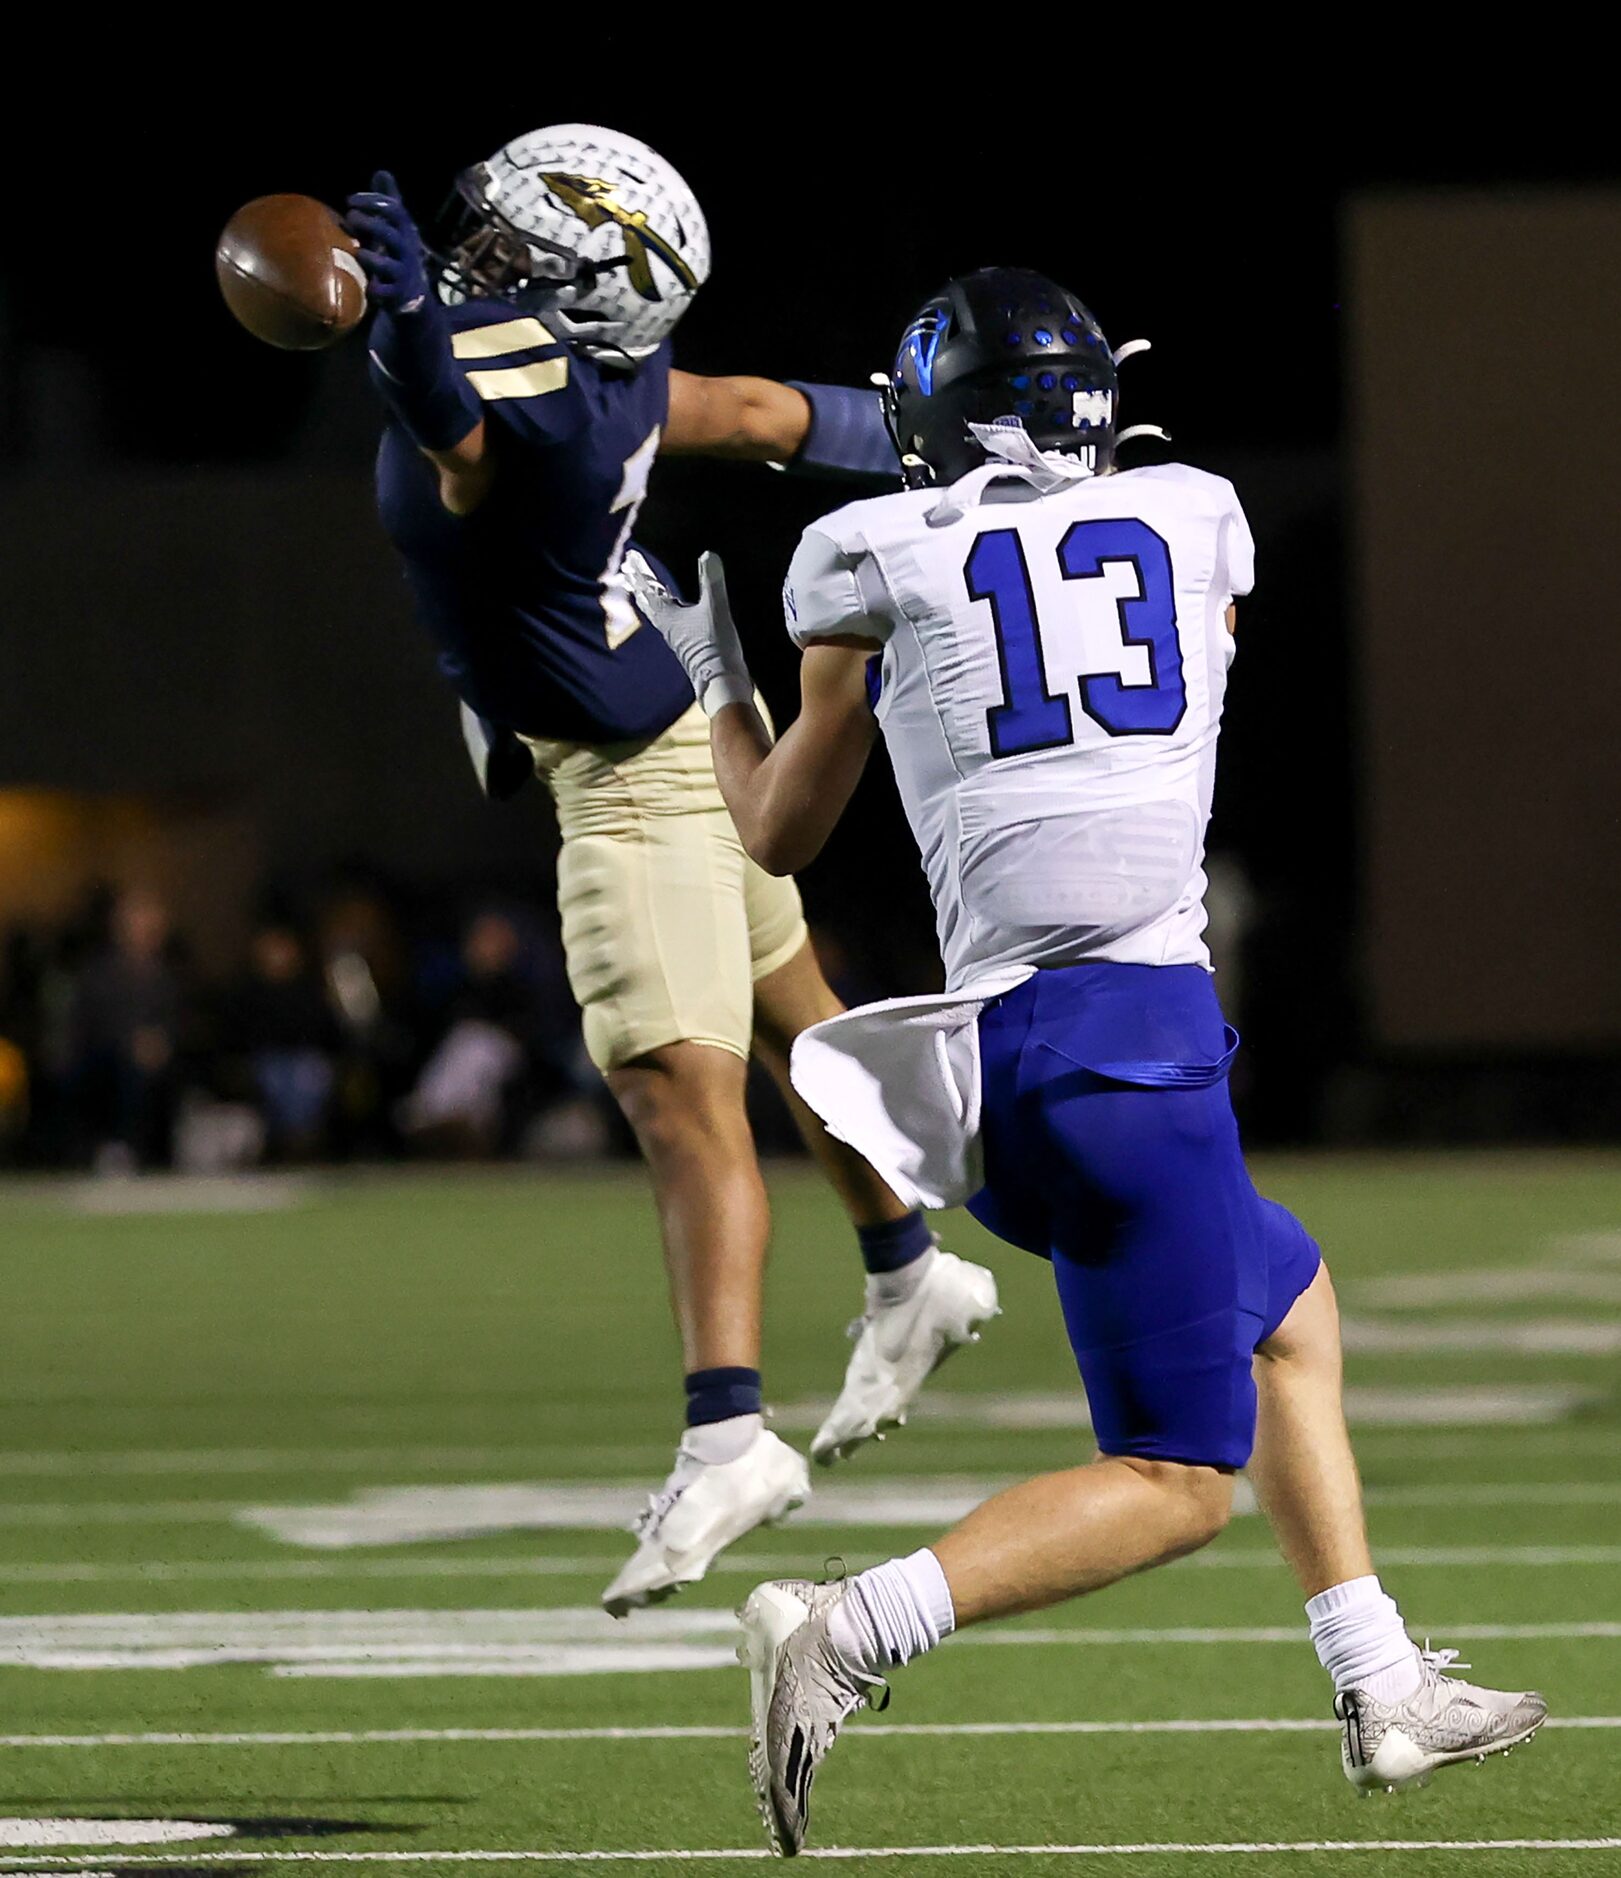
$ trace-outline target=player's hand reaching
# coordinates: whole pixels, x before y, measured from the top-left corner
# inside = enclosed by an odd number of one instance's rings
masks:
[[[699,562],[700,596],[695,604],[683,604],[658,580],[646,562],[634,554],[627,560],[626,571],[637,607],[677,654],[706,713],[712,717],[728,704],[752,702],[754,686],[730,609],[722,561],[714,552],[705,552]]]
[[[370,298],[375,305],[395,317],[418,312],[428,304],[430,291],[424,242],[401,197],[398,186],[389,171],[375,172],[371,189],[349,196],[345,224],[362,245],[356,257],[366,273]]]
[[[452,514],[468,514],[487,493],[489,469],[485,456],[479,401],[455,363],[447,312],[431,289],[424,243],[388,171],[374,174],[372,189],[349,196],[345,224],[362,245],[356,257],[365,271],[374,314],[367,343],[375,383],[408,433],[435,462],[443,478],[463,478],[476,471],[473,488],[441,485],[441,499]]]

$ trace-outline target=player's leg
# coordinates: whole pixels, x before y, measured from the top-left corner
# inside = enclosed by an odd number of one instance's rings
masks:
[[[955,1628],[1047,1607],[1196,1551],[1222,1532],[1231,1510],[1234,1477],[1229,1469],[1101,1454],[1092,1464],[1037,1477],[988,1500],[931,1547],[950,1589]]]
[[[564,836],[558,865],[559,901],[571,985],[581,1008],[586,1046],[632,1125],[648,1164],[684,1361],[686,1425],[674,1468],[638,1526],[639,1547],[603,1595],[613,1615],[660,1599],[701,1577],[723,1546],[801,1502],[808,1491],[803,1458],[763,1427],[759,1362],[760,1298],[769,1221],[743,1098],[751,1019],[748,929],[735,833],[693,758],[700,745],[707,769],[707,724],[696,710],[663,737],[630,751],[574,751],[547,770]]]
[[[794,1846],[802,1835],[809,1780],[844,1720],[890,1670],[933,1647],[959,1625],[1044,1607],[1195,1550],[1221,1530],[1230,1509],[1233,1473],[1248,1460],[1256,1412],[1250,1359],[1260,1326],[1265,1284],[1228,1200],[1243,1171],[1224,1088],[1129,1088],[1084,1066],[1166,1055],[1178,1026],[1190,1032],[1182,1056],[1195,1067],[1223,1056],[1221,1021],[1205,986],[1150,977],[1129,989],[1165,1007],[1125,1011],[1126,1042],[1093,1022],[1075,1042],[1069,1032],[1088,1015],[1088,980],[1070,973],[1044,973],[998,1002],[981,1020],[985,1163],[994,1221],[1028,1246],[1050,1245],[1064,1319],[1086,1383],[1101,1452],[1093,1463],[1028,1482],[990,1500],[934,1545],[830,1587],[788,1583],[760,1587],[744,1609],[745,1648],[753,1679],[755,1784],[773,1842]]]
[[[1289,1307],[1277,1329],[1258,1346],[1255,1364],[1258,1398],[1257,1437],[1248,1475],[1284,1556],[1308,1598],[1372,1573],[1359,1474],[1344,1417],[1341,1386],[1342,1367],[1338,1312],[1328,1268],[1319,1261],[1315,1274]]]
[[[956,1350],[978,1338],[980,1327],[999,1311],[993,1274],[939,1247],[922,1213],[905,1206],[858,1153],[833,1137],[792,1089],[788,1063],[794,1039],[811,1026],[841,1013],[842,1005],[821,973],[792,882],[772,878],[748,861],[745,875],[754,968],[754,1050],[780,1085],[808,1145],[851,1218],[866,1274],[862,1330],[849,1357],[839,1396],[811,1442],[812,1459],[831,1465],[906,1420],[909,1407],[932,1372]]]
[[[672,1304],[688,1380],[718,1369],[750,1371],[758,1391],[762,1278],[769,1228],[769,1209],[744,1105],[746,1062],[726,1050],[684,1041],[664,1045],[607,1072],[608,1085],[631,1127],[649,1169],[658,1214]]]
[[[1336,1712],[1344,1723],[1341,1761],[1347,1776],[1362,1792],[1424,1783],[1438,1767],[1506,1752],[1535,1733],[1546,1713],[1540,1695],[1486,1690],[1445,1674],[1450,1653],[1421,1651],[1411,1643],[1398,1606],[1375,1574],[1364,1521],[1360,1479],[1343,1413],[1341,1339],[1336,1299],[1327,1267],[1321,1263],[1301,1289],[1317,1251],[1291,1215],[1263,1200],[1261,1219],[1274,1273],[1275,1311],[1288,1309],[1257,1350],[1258,1424],[1249,1478],[1305,1596],[1311,1640],[1336,1689]]]

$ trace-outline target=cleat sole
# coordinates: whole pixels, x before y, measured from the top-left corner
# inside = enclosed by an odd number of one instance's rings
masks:
[[[1493,1743],[1484,1748],[1470,1748],[1457,1752],[1426,1757],[1423,1763],[1392,1779],[1370,1766],[1374,1778],[1366,1782],[1354,1781],[1360,1796],[1365,1798],[1375,1793],[1391,1795],[1427,1787],[1437,1772],[1451,1766],[1470,1764],[1477,1768],[1484,1766],[1489,1759],[1501,1757],[1506,1759],[1517,1748],[1532,1740],[1542,1725],[1540,1721],[1529,1729],[1502,1742]]]
[[[907,1407],[881,1411],[869,1426],[850,1432],[831,1445],[820,1447],[813,1441],[809,1456],[816,1465],[830,1467],[849,1458],[869,1441],[883,1441],[890,1432],[906,1425],[909,1403]],[[944,1339],[931,1364],[912,1392],[914,1396],[957,1351],[980,1341],[983,1327],[1002,1314],[999,1303],[982,1315],[973,1316]]]
[[[770,1772],[765,1741],[777,1653],[785,1639],[804,1621],[804,1607],[800,1600],[772,1585],[765,1585],[753,1593],[737,1613],[743,1635],[736,1656],[750,1674],[751,1719],[748,1763],[757,1809],[773,1855],[793,1858],[799,1849],[778,1818],[771,1796]]]

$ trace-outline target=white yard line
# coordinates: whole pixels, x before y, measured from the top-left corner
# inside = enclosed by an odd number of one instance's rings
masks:
[[[1601,1269],[1529,1265],[1449,1273],[1429,1272],[1390,1275],[1357,1283],[1353,1295],[1356,1308],[1421,1309],[1481,1303],[1516,1303],[1546,1299],[1621,1306],[1621,1273]]]
[[[92,1502],[18,1502],[0,1506],[0,1525],[74,1526],[100,1524],[216,1523],[233,1520],[242,1508],[238,1501],[182,1500],[178,1501]]]
[[[43,1749],[279,1747],[448,1744],[535,1744],[583,1742],[648,1742],[747,1738],[747,1728],[725,1725],[626,1726],[622,1727],[442,1728],[188,1733],[34,1734],[0,1736],[0,1749]],[[881,1737],[1123,1736],[1226,1734],[1313,1733],[1337,1732],[1338,1722],[1316,1718],[1170,1719],[1131,1721],[1060,1721],[897,1724],[854,1722],[844,1738]],[[1621,1730],[1621,1716],[1551,1717],[1543,1726],[1556,1729]]]
[[[1621,1564],[1621,1545],[1594,1545],[1554,1546],[1542,1545],[1412,1546],[1378,1546],[1377,1553],[1381,1566],[1519,1566],[1534,1567]],[[1192,1568],[1256,1569],[1282,1563],[1276,1550],[1217,1547],[1193,1555],[1181,1563]]]
[[[1580,1481],[1431,1484],[1366,1489],[1364,1496],[1365,1504],[1383,1507],[1410,1507],[1484,1505],[1576,1505],[1621,1502],[1621,1478]],[[1611,1440],[1621,1446],[1621,1436],[1611,1431]]]
[[[1522,1427],[1565,1422],[1598,1399],[1592,1389],[1570,1385],[1532,1383],[1466,1384],[1451,1385],[1389,1386],[1350,1385],[1345,1392],[1346,1415],[1354,1428]],[[911,1409],[911,1422],[923,1427],[1040,1431],[1090,1428],[1085,1397],[1078,1388],[1063,1391],[997,1394],[934,1389],[921,1396]],[[827,1413],[825,1400],[778,1405],[773,1417],[778,1430],[815,1429]]]
[[[48,1198],[67,1210],[95,1216],[123,1217],[198,1214],[249,1214],[281,1211],[303,1206],[316,1196],[320,1184],[309,1176],[281,1173],[213,1177],[198,1175],[146,1175],[125,1179],[96,1179],[32,1185],[29,1197]]]
[[[1603,1317],[1519,1319],[1455,1318],[1420,1320],[1377,1319],[1352,1315],[1342,1318],[1342,1345],[1349,1354],[1416,1354],[1420,1353],[1609,1356],[1621,1352],[1621,1320]]]
[[[302,1559],[85,1562],[22,1562],[0,1565],[0,1584],[49,1584],[320,1581],[463,1580],[611,1575],[624,1563],[622,1555],[537,1554],[527,1555]],[[1621,1545],[1380,1547],[1380,1561],[1391,1566],[1444,1568],[1468,1565],[1543,1567],[1621,1564]],[[1183,1567],[1197,1569],[1281,1569],[1281,1557],[1271,1549],[1217,1547],[1180,1562]],[[709,1576],[767,1577],[787,1570],[797,1561],[791,1552],[775,1555],[724,1555],[710,1567]],[[1621,1495],[1610,1488],[1576,1495],[1571,1503],[1604,1503]],[[1437,1504],[1499,1504],[1482,1489],[1483,1498],[1475,1503],[1465,1493]],[[1428,1502],[1386,1499],[1375,1504],[1423,1504]]]
[[[0,1450],[0,1478],[117,1478],[325,1473],[385,1476],[393,1470],[452,1470],[510,1466],[558,1454],[632,1468],[648,1457],[667,1457],[667,1445],[659,1442],[596,1444],[561,1438],[495,1445],[95,1450]],[[1362,1429],[1358,1445],[1388,1443],[1404,1454],[1431,1458],[1473,1454],[1486,1445],[1495,1453],[1521,1450],[1563,1452],[1578,1446],[1612,1446],[1617,1437],[1614,1425],[1549,1426],[1547,1410],[1579,1395],[1575,1392],[1536,1390],[1529,1404],[1494,1391],[1465,1391],[1469,1399],[1485,1394],[1483,1418],[1474,1425],[1436,1426],[1427,1409],[1449,1406],[1455,1392],[1367,1391],[1377,1405],[1400,1411],[1404,1397],[1422,1397],[1410,1423],[1381,1416]],[[1085,1425],[1079,1398],[991,1398],[1004,1405],[996,1421],[961,1397],[937,1394],[923,1400],[943,1402],[933,1415],[919,1405],[918,1424],[967,1422],[999,1431]],[[1529,1421],[1500,1420],[1491,1410],[1532,1410]],[[806,1426],[818,1425],[814,1406],[805,1408]]]
[[[1186,1842],[1000,1844],[996,1843],[806,1848],[801,1857],[831,1861],[908,1858],[1203,1855],[1232,1856],[1319,1853],[1555,1851],[1592,1851],[1621,1849],[1621,1837],[1558,1838],[1325,1840],[1208,1843]],[[118,1868],[147,1864],[180,1865],[292,1862],[341,1863],[691,1863],[709,1861],[766,1861],[775,1855],[763,1847],[734,1848],[617,1850],[275,1851],[248,1850],[115,1855]],[[99,1855],[43,1855],[0,1858],[0,1869],[27,1870],[108,1866],[106,1852]]]
[[[354,1578],[360,1580],[498,1578],[512,1576],[590,1576],[615,1573],[624,1563],[623,1555],[534,1555],[530,1556],[336,1559],[332,1558],[219,1561],[134,1561],[114,1563],[49,1562],[0,1565],[0,1583],[53,1583],[237,1581],[288,1581]],[[784,1569],[794,1561],[786,1557],[743,1557],[717,1561],[709,1571],[766,1576]]]
[[[1208,1645],[1301,1642],[1302,1631],[1296,1626],[1127,1628],[1108,1629],[1072,1626],[975,1629],[966,1632],[953,1642],[954,1649],[968,1645]],[[1434,1637],[1464,1641],[1502,1640],[1621,1639],[1621,1622],[1506,1624],[1430,1624]]]
[[[82,1478],[283,1473],[333,1473],[384,1474],[396,1469],[447,1470],[519,1465],[526,1460],[566,1454],[573,1458],[588,1457],[595,1463],[633,1465],[651,1456],[667,1456],[667,1443],[597,1444],[560,1439],[495,1445],[290,1448],[150,1449],[138,1450],[0,1450],[0,1477]]]

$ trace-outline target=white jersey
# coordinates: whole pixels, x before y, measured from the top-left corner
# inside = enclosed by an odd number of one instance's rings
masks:
[[[930,886],[949,989],[971,985],[1002,968],[1097,961],[1206,966],[1203,856],[1227,670],[1234,652],[1225,609],[1253,584],[1253,538],[1230,483],[1175,463],[1078,480],[1065,458],[980,467],[952,486],[886,495],[848,505],[805,531],[784,590],[789,633],[801,648],[833,635],[858,635],[883,643],[877,713]]]

